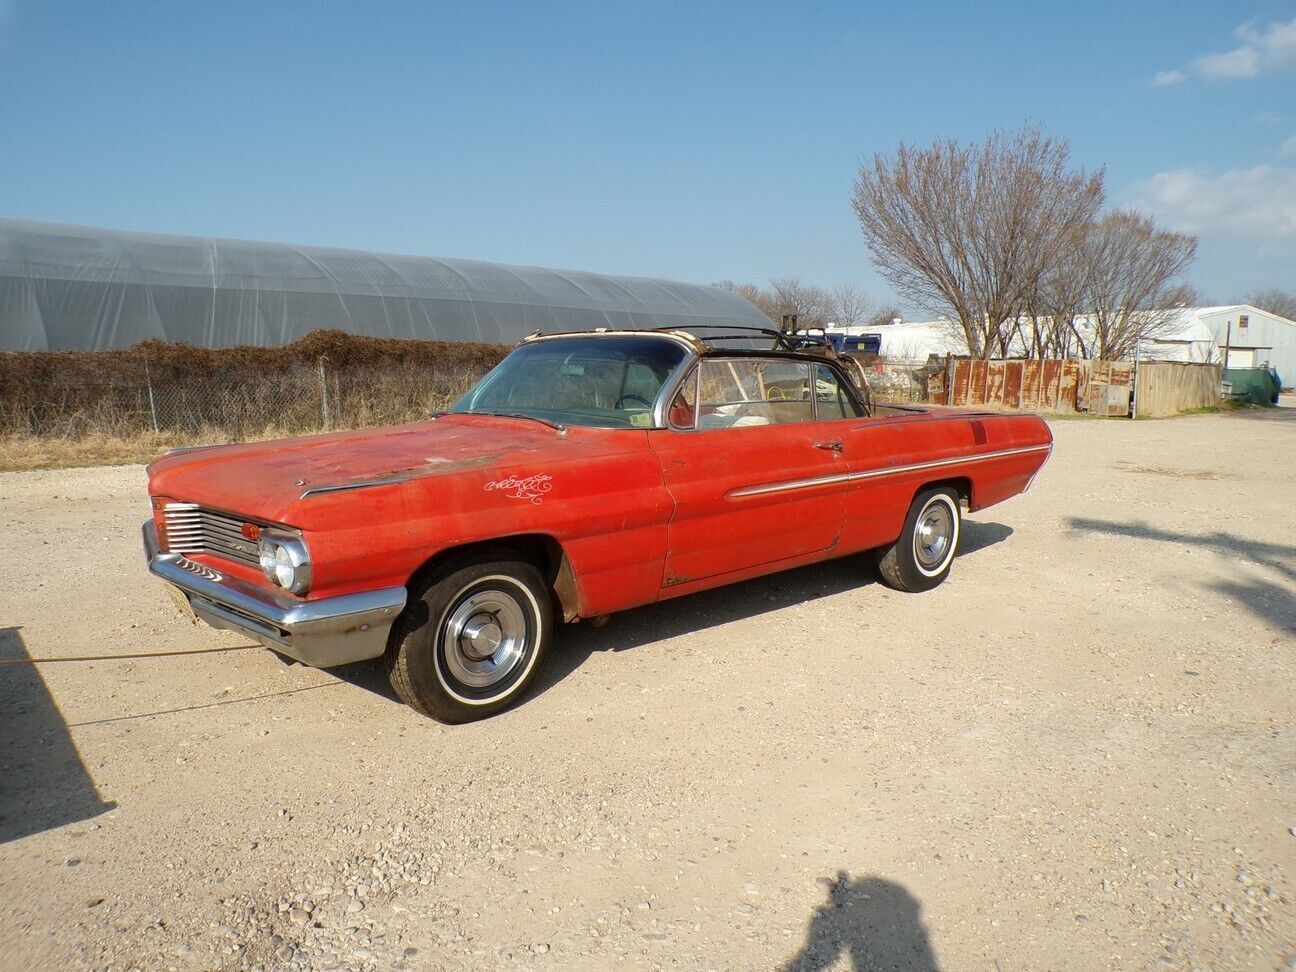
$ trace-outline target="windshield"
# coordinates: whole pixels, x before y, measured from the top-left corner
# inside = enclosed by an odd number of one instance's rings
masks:
[[[554,423],[605,428],[652,428],[652,408],[666,380],[687,353],[680,344],[664,337],[613,336],[577,337],[536,341],[517,348],[449,410],[453,413],[518,414]]]

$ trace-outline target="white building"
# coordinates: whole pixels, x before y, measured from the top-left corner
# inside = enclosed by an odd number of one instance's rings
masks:
[[[1212,333],[1218,353],[1216,360],[1223,360],[1226,344],[1228,351],[1227,367],[1246,368],[1268,364],[1278,371],[1284,387],[1292,387],[1296,382],[1296,322],[1249,305],[1241,304],[1190,309],[1193,320]]]
[[[1228,367],[1247,368],[1269,364],[1279,372],[1285,388],[1296,384],[1296,322],[1248,305],[1228,305],[1187,308],[1177,312],[1165,326],[1158,328],[1158,337],[1140,342],[1137,352],[1138,359],[1195,362],[1223,362],[1226,342],[1228,347]],[[966,340],[958,322],[939,320],[923,322],[904,322],[881,326],[860,326],[839,329],[849,334],[879,334],[882,356],[897,363],[924,364],[930,356],[968,355]],[[1082,332],[1092,327],[1089,315],[1084,315],[1075,322]]]

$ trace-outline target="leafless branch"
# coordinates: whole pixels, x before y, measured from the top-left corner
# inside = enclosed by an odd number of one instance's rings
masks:
[[[995,133],[978,146],[962,146],[950,140],[938,140],[926,149],[901,144],[894,157],[878,155],[859,172],[852,203],[877,268],[900,296],[960,322],[971,352],[988,357],[1006,352],[1019,315],[1039,287],[1041,280],[1083,226],[1091,222],[1103,200],[1103,174],[1070,169],[1068,143],[1045,135],[1039,128],[1027,127],[1017,134]]]

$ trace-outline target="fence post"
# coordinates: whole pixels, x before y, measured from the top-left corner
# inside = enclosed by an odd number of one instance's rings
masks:
[[[1141,348],[1141,339],[1136,339],[1133,366],[1131,378],[1131,418],[1137,420],[1139,413],[1140,384],[1139,380],[1140,376],[1139,357]]]
[[[322,411],[323,427],[326,432],[329,429],[330,421],[328,391],[326,371],[325,368],[325,359],[321,358],[319,361],[319,369],[322,403]]]
[[[155,434],[160,433],[156,407],[154,391],[151,382],[151,378],[148,366],[145,363],[146,384],[152,423]]]

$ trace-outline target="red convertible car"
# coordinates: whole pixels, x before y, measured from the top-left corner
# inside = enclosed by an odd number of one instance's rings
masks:
[[[176,451],[148,469],[153,518],[143,528],[149,565],[190,617],[247,634],[281,654],[320,668],[383,657],[395,690],[413,709],[443,721],[462,722],[499,712],[523,696],[547,653],[557,619],[572,622],[856,552],[875,550],[884,582],[908,592],[932,589],[947,577],[959,543],[961,508],[980,510],[1025,490],[1050,454],[1051,434],[1039,417],[873,405],[851,359],[769,332],[694,329],[580,332],[529,337],[449,410],[421,423],[276,441]]]

